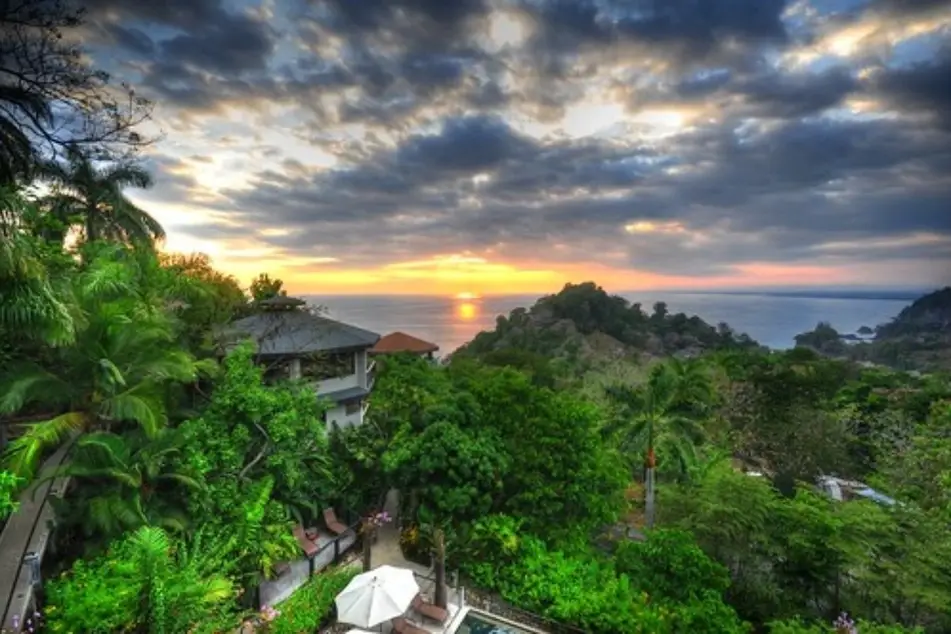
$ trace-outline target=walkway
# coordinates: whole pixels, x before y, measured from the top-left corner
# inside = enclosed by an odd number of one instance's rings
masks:
[[[376,542],[371,546],[371,563],[374,568],[384,565],[389,565],[413,570],[422,594],[432,600],[435,584],[435,575],[431,568],[407,560],[402,553],[399,543],[400,534],[399,501],[399,493],[395,489],[388,492],[383,510],[392,518],[391,522],[383,526],[378,530]],[[457,627],[456,621],[458,617],[461,603],[458,590],[448,587],[450,619],[446,626],[435,625],[429,622],[419,623],[426,631],[436,634],[452,631]],[[382,626],[384,632],[392,631],[388,623]]]
[[[47,499],[49,495],[60,497],[64,494],[69,479],[64,477],[33,484],[20,496],[20,508],[9,519],[0,536],[0,627],[9,626],[15,617],[22,623],[33,602],[32,572],[29,565],[23,562],[27,553],[37,553],[42,560],[51,532],[54,513],[51,505]],[[44,462],[40,474],[58,466],[63,462],[72,443],[67,442]]]

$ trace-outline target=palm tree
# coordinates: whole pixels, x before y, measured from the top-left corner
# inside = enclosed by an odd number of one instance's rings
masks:
[[[165,235],[164,229],[150,214],[133,204],[122,192],[125,187],[149,188],[153,183],[150,174],[138,166],[128,163],[116,163],[106,166],[97,166],[90,157],[74,145],[68,147],[66,164],[51,160],[42,166],[43,177],[52,183],[55,191],[48,200],[52,213],[59,218],[81,218],[85,240],[89,242],[101,239],[130,243],[150,243],[164,239]]]
[[[644,386],[633,387],[621,385],[607,388],[608,396],[621,407],[620,423],[609,431],[619,432],[622,450],[644,455],[645,503],[645,515],[648,528],[653,528],[655,516],[655,474],[657,465],[656,450],[658,450],[676,473],[686,474],[697,457],[696,448],[703,437],[699,421],[704,414],[711,390],[709,381],[699,365],[670,360],[653,368]]]
[[[24,434],[12,442],[5,456],[6,467],[20,476],[30,476],[45,451],[77,433],[117,428],[133,423],[149,437],[156,437],[166,422],[165,399],[168,384],[192,382],[208,363],[197,362],[189,353],[174,345],[176,338],[175,321],[167,309],[141,289],[146,286],[133,259],[122,260],[120,251],[95,257],[74,279],[72,292],[79,310],[80,319],[74,344],[50,351],[51,361],[44,365],[34,361],[12,364],[0,378],[0,415],[17,413],[29,406],[41,405],[46,415],[36,417]]]
[[[172,468],[171,459],[180,451],[184,438],[175,430],[165,429],[152,439],[139,432],[122,436],[109,432],[94,432],[80,438],[70,453],[69,463],[52,471],[44,479],[69,476],[83,483],[79,500],[72,500],[58,512],[85,528],[87,536],[97,533],[108,538],[145,526],[159,526],[178,533],[186,529],[187,519],[180,505],[175,503],[174,498],[182,499],[175,486],[198,490],[202,486],[199,481]]]

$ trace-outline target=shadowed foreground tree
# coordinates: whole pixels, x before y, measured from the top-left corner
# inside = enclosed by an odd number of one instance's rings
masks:
[[[111,85],[108,73],[95,69],[79,45],[78,29],[85,21],[85,11],[67,0],[4,0],[0,5],[0,98],[0,184],[29,177],[39,156],[57,156],[69,145],[79,145],[88,153],[101,157],[123,157],[149,142],[133,129],[151,115],[151,103],[139,96],[126,85]]]

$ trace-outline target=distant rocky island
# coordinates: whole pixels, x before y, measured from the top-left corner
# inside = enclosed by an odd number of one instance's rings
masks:
[[[540,298],[530,308],[517,308],[505,316],[498,316],[494,330],[481,332],[452,354],[454,358],[476,358],[490,364],[520,367],[543,379],[550,373],[582,373],[604,362],[621,361],[645,361],[669,356],[687,358],[713,351],[736,349],[767,349],[746,334],[736,332],[726,322],[713,325],[696,316],[669,312],[665,302],[657,302],[647,311],[639,304],[609,293],[593,282],[566,285],[559,293]],[[811,349],[825,356],[907,370],[951,369],[951,286],[917,298],[888,323],[876,327],[864,326],[854,333],[839,333],[829,322],[820,322],[814,330],[795,336],[796,347]]]
[[[656,302],[647,313],[638,302],[632,304],[622,297],[609,294],[592,281],[579,284],[568,284],[559,293],[543,297],[529,308],[518,308],[498,318],[494,330],[481,332],[454,353],[453,358],[476,357],[486,362],[525,368],[547,366],[553,359],[555,364],[570,365],[575,371],[583,371],[598,362],[610,360],[635,360],[666,356],[687,357],[698,356],[706,351],[733,348],[761,348],[760,344],[744,333],[737,333],[726,323],[712,325],[697,316],[669,312],[665,302]]]
[[[796,347],[810,348],[823,355],[892,367],[897,369],[930,371],[935,370],[951,370],[951,287],[946,287],[917,298],[889,322],[873,328],[864,326],[855,333],[840,333],[829,323],[821,322],[811,331],[795,336]]]

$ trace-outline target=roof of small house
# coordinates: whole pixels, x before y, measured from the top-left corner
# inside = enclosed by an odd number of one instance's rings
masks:
[[[348,324],[330,319],[305,310],[288,310],[286,311],[267,311],[235,321],[226,330],[234,339],[251,338],[257,343],[259,355],[298,355],[339,350],[370,348],[381,339],[379,334]]]
[[[382,336],[370,351],[373,354],[380,354],[404,352],[409,352],[419,354],[435,352],[439,350],[438,345],[401,332],[395,332]]]

